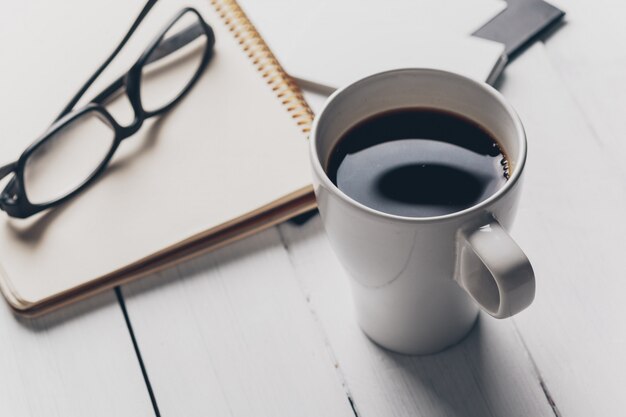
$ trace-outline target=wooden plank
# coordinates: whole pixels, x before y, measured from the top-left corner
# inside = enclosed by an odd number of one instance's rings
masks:
[[[2,416],[57,416],[62,417],[107,416],[153,416],[154,413],[122,312],[112,291],[47,316],[32,320],[16,318],[3,301],[0,306],[0,406]]]
[[[485,316],[481,317],[476,327],[463,342],[439,354],[420,357],[394,354],[373,344],[359,329],[354,317],[346,273],[335,256],[322,229],[320,219],[317,217],[304,226],[281,225],[280,230],[286,242],[291,260],[306,292],[311,310],[322,326],[327,343],[331,346],[345,385],[352,398],[359,416],[364,417],[373,416],[551,416],[552,412],[541,389],[538,379],[510,321],[499,321]]]
[[[605,137],[598,136],[550,63],[543,46],[537,45],[515,61],[507,70],[503,91],[516,107],[527,129],[529,141],[529,155],[525,188],[515,231],[516,236],[531,258],[537,274],[537,297],[532,307],[515,320],[549,391],[561,413],[566,416],[622,415],[626,402],[623,392],[626,385],[626,332],[623,325],[626,309],[623,299],[625,290],[623,240],[626,233],[623,210],[626,205],[626,188],[624,178]]]
[[[311,315],[276,228],[262,233],[139,282],[124,287],[127,307],[162,416],[253,416],[257,417],[302,416],[353,416],[351,408],[317,324]]]
[[[567,24],[560,28],[546,42],[545,49],[550,62],[567,88],[590,129],[595,134],[595,138],[609,148],[607,155],[613,156],[623,168],[622,158],[626,153],[626,141],[623,133],[626,129],[626,119],[623,112],[626,107],[626,55],[624,51],[624,39],[626,39],[626,27],[623,23],[623,17],[626,10],[626,3],[609,0],[599,0],[591,2],[583,0],[556,0],[555,4],[567,11]]]

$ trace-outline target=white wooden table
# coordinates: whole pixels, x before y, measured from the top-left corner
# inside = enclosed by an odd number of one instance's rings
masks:
[[[261,416],[364,417],[395,416],[620,416],[626,408],[626,257],[624,249],[626,230],[626,33],[623,1],[553,1],[568,12],[567,23],[544,44],[536,44],[508,67],[499,88],[517,108],[527,128],[530,150],[524,194],[513,234],[530,256],[537,272],[537,297],[531,308],[510,320],[499,321],[483,315],[468,339],[438,355],[419,357],[398,356],[375,346],[359,331],[354,319],[345,274],[331,250],[317,217],[302,228],[285,224],[155,276],[35,321],[18,319],[0,302],[0,416]]]

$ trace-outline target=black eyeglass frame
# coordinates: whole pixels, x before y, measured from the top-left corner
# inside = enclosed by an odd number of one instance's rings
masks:
[[[59,205],[74,197],[94,182],[105,170],[122,141],[138,131],[146,119],[163,114],[175,106],[190,90],[197,81],[212,57],[215,38],[212,29],[194,8],[184,8],[167,24],[148,46],[139,58],[124,75],[120,77],[95,97],[90,103],[78,110],[71,110],[87,89],[119,52],[155,2],[150,0],[126,36],[110,57],[85,84],[44,135],[31,144],[21,155],[17,161],[0,167],[0,179],[10,174],[15,173],[0,195],[0,209],[4,210],[10,217],[26,218],[34,214]],[[57,133],[64,128],[89,113],[96,113],[112,128],[114,135],[111,147],[101,162],[85,180],[68,193],[54,200],[40,204],[33,204],[28,198],[24,184],[24,171],[29,157]],[[207,39],[201,62],[196,72],[177,96],[161,108],[147,112],[141,102],[141,79],[144,66],[157,60],[179,48],[187,42],[205,34]],[[123,88],[134,112],[134,120],[129,126],[123,126],[117,122],[103,104],[122,88]],[[167,39],[164,43],[172,43],[173,50],[163,53],[157,51],[169,30],[187,13],[196,14],[200,27],[188,27],[180,36],[176,35]]]

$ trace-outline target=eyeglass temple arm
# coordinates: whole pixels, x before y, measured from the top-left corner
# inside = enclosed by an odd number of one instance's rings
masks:
[[[87,81],[70,101],[56,119],[57,121],[70,112],[71,112],[74,107],[87,90],[104,70],[119,53],[128,41],[139,25],[151,9],[156,4],[157,0],[148,0],[146,4],[120,43],[107,59],[105,61],[94,73]]]
[[[15,171],[17,164],[17,162],[13,162],[0,167],[0,180]]]
[[[202,35],[206,33],[201,23],[200,22],[196,22],[190,25],[175,35],[169,37],[161,42],[157,48],[151,53],[145,64],[149,64],[159,60],[167,56],[188,44]],[[214,39],[210,39],[209,42],[214,44]]]
[[[175,35],[170,37],[161,43],[150,55],[148,59],[144,64],[145,65],[155,62],[167,56],[188,44],[200,36],[205,34],[205,30],[199,22],[198,22],[187,27],[187,28]],[[99,104],[106,102],[106,100],[112,96],[124,85],[124,80],[121,76],[95,97],[92,102]],[[214,43],[214,39],[210,39],[209,41]]]

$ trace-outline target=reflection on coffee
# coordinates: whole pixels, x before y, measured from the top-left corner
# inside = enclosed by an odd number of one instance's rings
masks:
[[[413,217],[428,217],[448,214],[473,206],[489,197],[505,184],[509,176],[508,163],[496,140],[483,128],[469,119],[453,113],[424,108],[408,108],[381,113],[360,122],[347,131],[339,140],[331,153],[327,169],[330,178],[340,190],[355,200],[371,208],[391,214]]]

